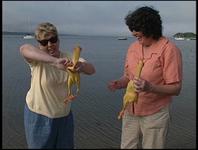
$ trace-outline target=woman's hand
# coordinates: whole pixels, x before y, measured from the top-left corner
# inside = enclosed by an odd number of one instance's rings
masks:
[[[58,69],[62,69],[60,70],[66,71],[67,67],[69,67],[73,65],[72,61],[66,58],[57,58],[54,63],[54,66],[58,68]]]
[[[85,64],[82,62],[78,61],[74,67],[75,72],[79,72],[79,73],[83,71],[83,68]]]
[[[74,67],[74,72],[83,73],[87,75],[91,75],[95,73],[95,69],[93,65],[92,64],[87,62],[87,61],[84,62],[78,61],[76,65]]]
[[[152,91],[152,87],[151,83],[150,83],[147,81],[143,79],[139,78],[139,80],[136,76],[133,80],[135,89],[135,91],[139,93],[140,92],[147,92],[145,91],[149,92]]]
[[[108,88],[109,90],[114,92],[116,89],[120,89],[121,87],[121,82],[120,84],[119,80],[112,80],[114,81],[110,81],[108,84]]]
[[[143,79],[134,78],[133,82],[134,82],[135,91],[138,92],[149,92],[156,93],[162,95],[175,95],[175,96],[179,95],[179,94],[181,90],[182,85],[181,81],[179,82],[177,82],[169,84],[160,85],[152,84],[149,82]]]

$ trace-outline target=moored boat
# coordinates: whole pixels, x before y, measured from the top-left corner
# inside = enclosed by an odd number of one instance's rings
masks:
[[[185,40],[185,38],[181,37],[176,37],[173,39],[178,40]]]
[[[127,37],[118,37],[118,40],[127,40]]]
[[[22,38],[27,39],[33,39],[35,37],[29,34],[26,35]]]

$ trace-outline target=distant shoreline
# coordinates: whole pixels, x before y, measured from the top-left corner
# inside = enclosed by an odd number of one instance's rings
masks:
[[[177,40],[196,40],[196,34],[192,32],[186,32],[182,33],[177,33],[172,36]]]
[[[82,35],[78,34],[80,35],[74,34],[59,34],[59,36],[69,36],[76,37],[74,36],[87,37],[115,37],[113,38],[118,39],[119,37],[123,37],[122,36],[110,35]],[[34,33],[22,32],[13,32],[3,31],[3,33],[2,31],[3,35],[19,35],[23,36],[29,34],[30,35],[34,35]],[[167,36],[169,35],[163,35],[169,38],[171,38],[175,39],[175,37],[171,35]],[[133,36],[124,36],[128,39],[135,38]],[[191,40],[196,40],[193,38],[191,38]]]
[[[113,35],[82,35],[78,34],[80,35],[76,34],[59,34],[59,36],[83,36],[98,37],[113,37],[117,38],[119,36]],[[30,35],[34,35],[34,33],[28,32],[30,33],[26,32],[15,32],[3,31],[3,35],[24,35],[22,36],[29,34]],[[129,37],[127,38],[131,38],[133,37]]]
[[[3,34],[8,35],[25,35],[28,34],[33,35],[35,34],[31,32],[27,33],[29,32],[13,32],[3,31]],[[78,36],[80,35],[68,34],[59,34],[61,35],[74,36]]]

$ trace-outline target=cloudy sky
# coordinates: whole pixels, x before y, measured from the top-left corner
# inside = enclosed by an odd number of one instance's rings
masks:
[[[126,25],[125,26],[124,18],[128,12],[142,6],[152,6],[159,11],[163,22],[163,35],[172,35],[178,32],[192,32],[196,33],[196,1],[57,1],[3,1],[3,31],[20,32],[33,32],[37,24],[48,21],[52,23],[57,26],[59,33],[66,34],[96,35],[111,35],[115,36],[120,35],[130,35],[130,33]]]

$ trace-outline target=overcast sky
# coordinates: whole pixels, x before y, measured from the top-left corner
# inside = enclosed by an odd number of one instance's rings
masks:
[[[178,32],[192,32],[196,33],[196,1],[3,1],[3,31],[20,32],[33,32],[37,25],[42,22],[50,22],[54,24],[58,29],[59,33],[64,34],[98,35],[131,35],[126,25],[125,24],[124,19],[128,12],[142,6],[152,6],[159,11],[163,22],[163,35],[172,35]]]

